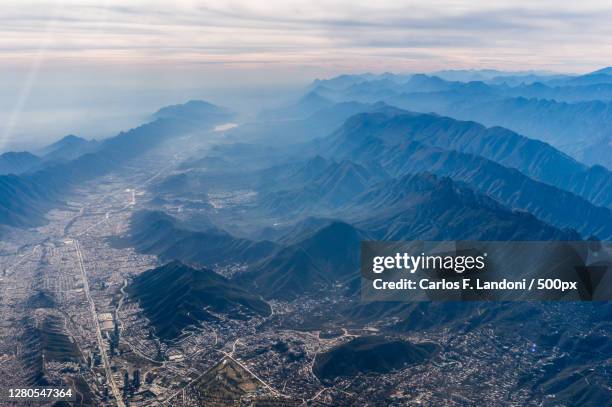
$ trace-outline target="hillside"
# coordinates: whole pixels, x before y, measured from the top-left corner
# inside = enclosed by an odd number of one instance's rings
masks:
[[[516,169],[535,180],[549,184],[576,194],[600,206],[612,206],[612,174],[601,166],[587,167],[545,143],[527,138],[503,128],[487,128],[475,122],[466,122],[429,114],[405,114],[363,113],[352,117],[332,136],[321,147],[332,151],[337,157],[354,159],[358,157],[365,159],[373,154],[379,154],[384,150],[389,150],[408,142],[415,141],[428,146],[454,150],[464,153],[477,155],[507,167]]]
[[[524,212],[512,212],[492,199],[455,183],[448,178],[441,178],[425,173],[426,174],[409,175],[382,184],[357,197],[352,207],[347,209],[356,221],[356,226],[371,233],[376,239],[383,240],[560,240],[575,240],[580,238],[574,231],[563,231],[553,227]]]
[[[81,155],[94,152],[99,147],[100,143],[95,140],[89,140],[73,135],[68,135],[44,148],[41,151],[46,161],[56,161],[71,160],[76,158]]]
[[[229,318],[236,319],[249,319],[255,316],[267,316],[271,312],[267,303],[223,277],[209,270],[203,269],[199,270],[186,266],[179,262],[175,261],[155,269],[149,270],[136,277],[128,287],[129,294],[140,303],[144,313],[151,323],[159,337],[165,340],[175,339],[183,329],[191,325],[197,325],[200,321],[217,318],[214,314],[222,314]]]
[[[269,257],[254,265],[247,274],[241,276],[241,281],[247,281],[255,285],[256,289],[266,297],[290,300],[305,293],[314,293],[327,288],[334,282],[344,282],[353,277],[357,273],[359,261],[359,243],[368,235],[343,222],[333,222],[313,232],[297,243],[291,244]]]
[[[246,239],[236,238],[221,230],[213,227],[203,231],[190,230],[169,215],[158,211],[139,211],[132,216],[129,235],[115,243],[122,245],[129,245],[135,247],[139,252],[158,255],[163,261],[178,260],[187,263],[210,267],[215,265],[242,262],[252,262],[263,258],[273,253],[277,247],[274,243],[267,241],[256,242]]]
[[[368,336],[354,339],[327,352],[317,354],[313,368],[314,373],[321,381],[332,381],[337,378],[344,377],[353,377],[359,374],[377,373],[382,374],[414,364],[427,362],[436,352],[438,348],[434,343],[423,343],[415,344],[401,339],[389,339],[379,336]]]
[[[41,159],[37,156],[28,152],[7,152],[0,155],[0,174],[19,174],[31,170],[41,163]]]

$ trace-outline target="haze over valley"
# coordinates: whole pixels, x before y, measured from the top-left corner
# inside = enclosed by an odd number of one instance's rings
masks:
[[[542,118],[527,137],[517,128],[491,127],[469,120],[439,93],[458,95],[457,107],[471,105],[485,93],[505,103],[528,89],[549,89],[575,99],[583,86],[606,89],[608,70],[584,76],[539,76],[455,70],[452,81],[433,75],[346,75],[314,82],[280,108],[263,108],[257,116],[238,115],[235,110],[198,100],[164,107],[150,114],[149,122],[107,138],[91,141],[71,135],[33,152],[10,152],[0,156],[2,198],[2,385],[74,385],[80,404],[187,405],[194,402],[230,404],[237,400],[255,400],[262,405],[359,405],[365,400],[376,405],[410,404],[418,400],[447,405],[454,398],[491,405],[506,401],[526,405],[550,402],[600,404],[609,396],[610,372],[599,356],[609,352],[611,315],[608,303],[361,303],[359,299],[359,247],[361,240],[608,240],[612,235],[612,199],[609,155],[592,153],[610,147],[610,134],[582,134],[596,146],[536,134],[549,123]],[[555,102],[531,97],[517,107],[517,116],[532,105],[567,103],[568,109],[585,102]],[[589,109],[590,119],[605,127],[605,117]],[[504,117],[512,117],[512,103],[506,104]],[[475,399],[474,390],[494,388]],[[406,357],[402,361],[389,356],[398,352]],[[412,103],[430,103],[424,109]]]
[[[408,6],[392,0],[373,3],[201,1],[103,3],[74,0],[33,6],[10,1],[0,20],[0,235],[0,389],[46,387],[72,389],[74,400],[40,403],[57,406],[604,406],[612,399],[612,303],[600,301],[363,301],[361,242],[435,241],[582,242],[584,247],[599,248],[612,239],[612,68],[608,67],[611,7],[600,1],[571,4],[496,1],[484,3],[445,0]],[[594,278],[579,264],[589,286],[609,283],[609,264],[600,261]]]

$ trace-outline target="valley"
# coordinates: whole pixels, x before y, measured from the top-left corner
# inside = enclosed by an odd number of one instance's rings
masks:
[[[612,1],[562,2],[441,0],[436,2],[282,1],[31,1],[4,0],[0,20],[0,407],[604,407],[612,401],[612,93],[611,38]]]
[[[23,234],[13,229],[12,246],[4,242],[2,261],[2,342],[0,367],[3,387],[25,383],[41,384],[41,380],[75,386],[82,400],[97,400],[102,404],[123,406],[128,398],[131,405],[192,405],[198,400],[210,400],[223,406],[231,400],[258,400],[259,405],[325,405],[337,403],[359,404],[359,399],[379,400],[386,405],[395,403],[444,402],[450,388],[457,399],[469,402],[474,386],[498,389],[486,396],[492,404],[512,393],[511,403],[533,402],[534,393],[512,391],[541,362],[552,363],[564,355],[553,347],[532,352],[528,330],[502,336],[490,325],[475,326],[459,335],[452,333],[451,326],[401,332],[396,316],[367,312],[362,318],[350,314],[356,305],[342,284],[322,295],[315,290],[310,294],[267,299],[270,312],[239,319],[223,310],[205,307],[208,316],[195,317],[164,336],[142,304],[126,290],[139,275],[160,265],[157,256],[139,253],[130,247],[119,248],[112,242],[129,232],[131,218],[154,198],[146,187],[173,172],[183,153],[175,146],[174,150],[160,149],[139,158],[124,168],[78,186],[64,208],[51,210],[48,224]],[[361,373],[341,374],[322,383],[312,371],[318,358],[356,339],[374,334],[391,334],[413,343],[433,343],[442,350],[428,360],[368,377]],[[26,348],[18,346],[28,329],[38,329],[44,337],[63,336],[51,347],[45,342]],[[350,242],[351,228],[337,226],[326,233],[343,234],[342,242]],[[165,323],[180,315],[180,306],[172,306],[161,320]],[[467,315],[492,313],[497,306],[480,306]],[[562,307],[546,309],[547,320],[554,320]],[[329,336],[323,332],[341,327],[341,334]],[[238,284],[248,288],[246,280],[237,279]],[[311,254],[315,247],[301,246]],[[243,204],[228,201],[226,207]],[[374,339],[384,344],[384,335]],[[137,375],[138,385],[131,385]],[[230,197],[235,191],[223,192]]]
[[[91,146],[74,159],[3,178],[8,192],[29,205],[5,205],[20,223],[4,222],[0,247],[0,386],[70,386],[77,394],[74,405],[144,406],[247,405],[272,406],[382,406],[476,404],[553,405],[558,401],[570,404],[586,396],[595,401],[607,399],[610,363],[597,363],[610,350],[610,308],[608,303],[400,302],[366,302],[360,298],[360,242],[366,240],[576,240],[610,236],[609,171],[579,163],[549,145],[503,130],[428,114],[411,113],[382,103],[326,106],[312,115],[329,119],[323,127],[319,120],[295,119],[303,106],[292,107],[290,121],[243,123],[230,112],[202,101],[160,108],[151,122]],[[304,133],[295,143],[278,143],[279,127]],[[71,153],[75,139],[68,139],[67,150],[53,150],[60,156]],[[307,97],[308,110],[322,100]],[[534,166],[531,156],[544,157]]]

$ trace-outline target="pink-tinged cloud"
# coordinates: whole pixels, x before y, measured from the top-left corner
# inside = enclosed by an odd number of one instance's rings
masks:
[[[29,64],[43,53],[46,64],[78,62],[109,65],[185,65],[222,64],[233,67],[306,66],[321,67],[335,71],[379,70],[428,70],[450,67],[493,67],[507,69],[543,69],[583,71],[609,64],[612,53],[612,2],[588,0],[575,3],[552,1],[484,1],[461,0],[425,1],[272,1],[172,1],[10,1],[4,2],[0,16],[0,60],[4,64]]]

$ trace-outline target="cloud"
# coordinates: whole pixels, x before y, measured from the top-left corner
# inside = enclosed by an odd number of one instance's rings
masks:
[[[505,1],[476,2],[467,0],[415,1],[387,1],[367,2],[336,0],[321,1],[313,0],[255,2],[246,0],[155,2],[107,0],[103,5],[97,1],[24,2],[12,0],[5,4],[0,19],[0,61],[26,63],[39,52],[42,36],[46,34],[44,55],[46,62],[76,60],[118,64],[141,64],[145,61],[178,64],[270,64],[325,66],[348,69],[355,67],[411,70],[443,68],[447,65],[476,67],[496,61],[497,67],[569,69],[577,70],[606,65],[605,55],[612,55],[611,35],[612,6],[603,1],[586,0],[577,5],[555,1]],[[49,32],[43,28],[52,18],[54,28]]]

